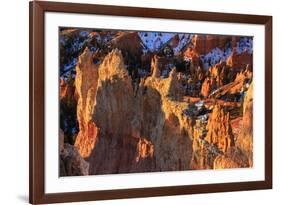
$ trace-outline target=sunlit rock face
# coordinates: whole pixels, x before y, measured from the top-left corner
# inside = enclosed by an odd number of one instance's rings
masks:
[[[239,167],[243,168],[244,167],[252,167],[253,165],[253,112],[252,114],[253,106],[253,84],[252,82],[248,90],[244,99],[243,108],[243,112],[242,127],[241,125],[242,131],[238,136],[235,143],[236,146],[227,151],[225,155],[221,156],[218,157],[214,162],[214,169],[236,168]]]
[[[80,30],[74,29],[63,32],[61,53],[67,52],[67,56],[73,56],[71,62],[65,63],[61,72],[60,83],[60,125],[64,138],[60,137],[61,176],[167,171],[211,169],[241,168],[253,166],[253,134],[252,121],[253,97],[252,38],[246,37],[161,33],[157,32],[103,31],[93,31],[89,29]],[[63,57],[60,62],[66,62]],[[75,69],[70,69],[73,64]],[[68,47],[72,41],[72,47]]]
[[[252,153],[253,147],[253,82],[252,82],[247,91],[246,95],[244,99],[243,108],[243,129],[242,136],[237,139],[237,145],[246,156],[251,167],[253,166],[253,151]]]
[[[140,108],[141,130],[141,135],[148,136],[154,147],[154,152],[156,171],[184,170],[189,169],[189,164],[191,159],[192,149],[190,119],[182,113],[188,104],[180,101],[182,94],[180,84],[178,83],[175,68],[170,73],[169,78],[161,79],[153,77],[148,77],[140,88],[138,95],[138,100],[141,104]]]
[[[152,77],[157,78],[159,78],[161,75],[161,65],[159,61],[159,59],[155,54],[151,60],[151,71]]]
[[[180,84],[177,79],[177,72],[173,68],[168,78],[162,79],[158,76],[154,75],[141,82],[137,90],[133,90],[131,78],[128,73],[124,65],[122,54],[119,50],[114,50],[106,56],[104,60],[98,69],[90,61],[86,61],[92,54],[86,49],[79,59],[85,58],[83,64],[78,64],[77,69],[77,78],[76,85],[79,97],[78,102],[77,112],[79,116],[79,125],[80,131],[77,137],[75,145],[78,149],[81,155],[89,160],[90,164],[90,174],[123,173],[127,172],[185,170],[189,168],[192,150],[190,138],[188,132],[190,132],[189,119],[181,114],[187,103],[176,102],[183,97]],[[93,76],[91,83],[87,78]],[[84,84],[83,80],[88,82]]]
[[[223,108],[218,105],[216,105],[213,110],[211,115],[209,118],[208,123],[206,129],[208,130],[205,140],[211,144],[215,144],[222,152],[227,152],[228,149],[232,146],[234,146],[234,140],[230,123],[229,113],[226,113],[223,109]]]
[[[98,129],[95,124],[92,120],[93,111],[95,104],[98,80],[98,66],[93,64],[92,56],[93,54],[87,47],[79,57],[78,63],[76,67],[76,74],[75,85],[77,92],[78,96],[77,113],[77,117],[79,125],[79,132],[76,138],[75,144],[82,157],[88,158],[95,144],[96,140],[96,136],[98,132]]]
[[[196,122],[194,133],[193,150],[193,159],[191,165],[192,169],[200,169],[213,168],[213,165],[215,158],[225,153],[234,146],[234,138],[230,124],[229,113],[225,112],[223,108],[219,105],[215,105],[209,117],[207,122],[197,121]]]
[[[103,62],[100,66],[98,72],[99,77],[97,81],[97,87],[96,96],[90,96],[94,99],[95,103],[94,109],[92,115],[90,116],[92,121],[94,121],[101,130],[101,133],[107,135],[111,133],[118,135],[129,135],[131,132],[129,125],[134,113],[129,108],[133,107],[133,91],[131,79],[124,65],[122,54],[119,50],[114,50],[106,56]]]
[[[217,85],[217,89],[213,90],[213,92],[209,94],[209,97],[217,98],[222,99],[226,101],[235,101],[233,102],[241,101],[241,99],[243,99],[244,92],[248,89],[249,83],[251,81],[252,77],[252,73],[247,67],[245,70],[238,73],[236,75],[233,81],[231,81],[231,82],[219,87]]]
[[[134,98],[132,85],[130,76],[124,66],[123,58],[121,52],[118,50],[114,50],[106,56],[99,68],[99,75],[96,99],[96,105],[93,112],[92,119],[100,130],[97,139],[97,143],[91,154],[90,163],[90,171],[92,174],[116,172],[125,172],[127,168],[127,160],[133,162],[134,160],[138,139],[131,136],[132,131],[130,126],[134,113],[134,109],[128,109],[134,107],[133,98]]]
[[[231,153],[237,153],[229,150],[235,145],[231,127],[229,114],[218,104],[213,109],[206,124],[198,125],[199,129],[191,128],[194,126],[192,118],[183,114],[189,103],[181,101],[184,95],[176,70],[172,69],[168,78],[160,78],[160,74],[156,60],[152,60],[152,75],[141,82],[137,88],[133,89],[131,77],[125,67],[122,55],[119,50],[114,50],[106,56],[101,65],[97,68],[91,60],[86,60],[93,55],[87,48],[79,59],[85,58],[82,65],[78,63],[76,85],[79,97],[77,110],[80,130],[75,145],[83,157],[89,158],[90,166],[90,174],[100,174],[155,171],[164,171],[214,168],[214,162],[217,168],[222,167],[223,160]],[[212,69],[211,75],[217,84],[221,82],[220,75],[223,69],[215,66],[216,70]],[[240,82],[244,80],[246,74],[237,74],[235,82]],[[233,162],[227,162],[226,168],[238,165]],[[88,82],[83,85],[83,79]],[[88,79],[92,75],[90,84]]]
[[[202,84],[201,91],[201,96],[208,98],[211,93],[218,88],[223,85],[223,80],[227,79],[226,78],[224,75],[225,70],[222,64],[217,64],[209,68],[209,74],[204,80]]]

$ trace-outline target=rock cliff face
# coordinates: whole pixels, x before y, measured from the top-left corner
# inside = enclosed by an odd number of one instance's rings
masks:
[[[225,47],[226,43],[230,41],[231,39],[231,37],[225,36],[205,35],[194,35],[193,39],[192,40],[196,52],[200,54],[204,54],[209,53],[212,49],[217,47],[221,49]]]
[[[223,62],[221,62],[217,64],[209,67],[208,72],[209,76],[205,78],[205,79],[202,85],[201,91],[201,95],[206,98],[211,94],[211,92],[218,88],[222,86],[228,81],[228,77],[226,71],[225,63]]]
[[[252,111],[253,107],[252,58],[252,39],[248,37],[162,33],[156,32],[105,31],[96,31],[92,29],[69,29],[61,31],[60,46],[61,53],[60,88],[60,127],[62,131],[60,142],[61,176],[83,175],[185,170],[237,168],[253,166],[253,142]]]
[[[213,90],[214,84],[213,86],[213,81],[210,81],[212,80],[208,77],[206,77],[202,85],[201,90],[201,95],[205,98],[207,98],[212,90]]]
[[[228,150],[228,152],[223,155],[218,156],[214,161],[213,169],[220,169],[235,168],[239,167],[240,168],[244,168],[249,167],[248,161],[244,154],[238,149],[236,148],[232,148]]]
[[[79,59],[84,58],[83,64],[78,64],[77,69],[77,78],[76,85],[79,97],[77,111],[80,131],[75,144],[82,156],[86,158],[89,157],[90,167],[89,174],[125,173],[130,172],[176,170],[188,169],[191,158],[192,150],[191,144],[189,119],[182,114],[187,104],[176,101],[181,99],[183,94],[181,86],[177,78],[177,73],[175,69],[172,70],[168,78],[163,79],[158,75],[154,75],[142,81],[137,89],[133,90],[131,78],[126,70],[121,52],[117,50],[114,50],[106,56],[99,68],[97,69],[90,59],[92,54],[86,49]]]
[[[97,138],[97,145],[92,151],[90,159],[90,173],[95,174],[103,173],[104,174],[112,172],[125,172],[127,168],[126,166],[129,160],[131,162],[134,160],[138,139],[131,136],[132,129],[130,125],[135,110],[127,108],[134,107],[133,101],[134,95],[130,76],[125,68],[121,52],[117,50],[114,50],[106,56],[99,68],[99,75],[96,99],[96,105],[91,119],[96,122],[96,124],[100,130],[100,132]]]
[[[93,110],[96,102],[96,97],[95,99],[97,89],[98,77],[98,66],[93,63],[92,56],[93,54],[87,47],[79,58],[76,68],[76,76],[75,85],[77,92],[78,96],[77,113],[77,117],[79,125],[79,132],[75,142],[75,145],[80,153],[85,158],[89,156],[95,144],[96,138],[97,132],[98,134],[98,129],[92,119]]]
[[[141,56],[143,47],[141,43],[141,39],[138,34],[137,32],[120,32],[111,42],[113,46],[113,48],[116,48],[120,50],[125,54],[125,58],[130,57],[130,58],[135,57]],[[131,43],[128,43],[129,42]]]
[[[228,150],[225,154],[220,156],[215,159],[214,164],[214,169],[220,169],[240,167],[252,167],[253,165],[253,137],[252,133],[253,125],[253,115],[252,111],[253,107],[253,83],[251,83],[244,100],[243,109],[242,131],[238,136],[236,140],[236,146]]]
[[[169,78],[163,79],[152,77],[148,77],[140,88],[138,95],[140,105],[141,115],[140,119],[141,125],[141,136],[147,136],[154,145],[155,171],[160,171],[183,170],[189,169],[189,165],[192,153],[191,128],[191,120],[186,116],[183,113],[187,106],[187,103],[177,101],[182,98],[180,83],[178,83],[175,68],[170,73]]]
[[[83,63],[78,63],[77,68],[76,87],[79,98],[78,99],[77,113],[80,131],[77,137],[75,145],[82,156],[90,161],[89,174],[126,173],[130,172],[161,171],[215,168],[230,168],[236,166],[246,166],[245,158],[250,158],[249,140],[245,141],[245,137],[238,140],[240,147],[239,149],[234,148],[234,138],[230,122],[230,115],[219,105],[215,105],[205,124],[200,120],[196,120],[195,128],[193,128],[194,118],[184,114],[185,110],[189,103],[183,101],[184,93],[175,67],[170,73],[168,78],[161,78],[156,57],[152,59],[152,76],[141,81],[137,88],[133,88],[131,79],[125,66],[121,52],[115,49],[106,56],[101,65],[95,65],[91,59],[93,54],[86,48],[79,58]],[[215,86],[223,85],[223,65],[217,65],[210,69],[210,76],[214,81]],[[236,75],[235,85],[230,86],[232,90],[240,83],[239,90],[244,83],[246,72]],[[244,115],[245,127],[249,119]],[[246,97],[245,104],[250,100]]]
[[[208,121],[207,128],[206,128],[208,131],[205,140],[210,143],[216,145],[221,151],[226,152],[232,146],[234,146],[234,139],[232,131],[230,124],[229,113],[226,113],[221,106],[217,105],[216,105],[213,110],[211,116],[210,116]]]
[[[151,60],[151,71],[152,77],[157,78],[159,78],[161,75],[161,65],[159,65],[160,63],[159,64],[159,59],[155,54]]]
[[[249,82],[251,81],[252,77],[252,72],[248,70],[250,69],[245,69],[245,70],[238,73],[236,75],[235,79],[231,82],[220,87],[212,92],[209,96],[210,97],[218,98],[223,99],[227,101],[240,101],[241,97],[242,99],[241,93],[247,90],[247,86],[249,86]]]
[[[242,136],[237,138],[237,145],[246,156],[248,160],[249,164],[249,166],[253,167],[253,151],[252,153],[253,147],[253,99],[253,82],[252,82],[248,90],[244,99],[243,108],[243,129]]]
[[[208,121],[197,120],[195,125],[195,129],[193,134],[194,138],[193,143],[193,157],[192,162],[190,166],[194,169],[207,169],[214,168],[213,164],[217,157],[223,155],[234,146],[234,138],[230,124],[229,113],[225,112],[223,108],[219,105],[216,104],[208,118]]]
[[[88,175],[89,173],[89,165],[80,155],[78,151],[74,146],[67,143],[64,143],[64,134],[62,130],[60,130],[59,139],[59,144],[60,166],[60,176],[75,176]]]

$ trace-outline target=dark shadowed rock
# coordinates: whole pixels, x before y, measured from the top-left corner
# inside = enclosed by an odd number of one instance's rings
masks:
[[[60,176],[75,176],[88,175],[89,173],[89,165],[81,156],[78,151],[74,146],[67,143],[64,143],[64,135],[62,131],[60,129],[59,138],[59,159],[60,165],[59,163],[60,169],[59,167]]]

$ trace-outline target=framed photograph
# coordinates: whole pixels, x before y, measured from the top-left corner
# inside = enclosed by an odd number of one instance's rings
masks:
[[[30,169],[30,203],[51,203],[189,194],[249,190],[272,188],[272,16],[267,16],[160,9],[35,1],[30,3]]]

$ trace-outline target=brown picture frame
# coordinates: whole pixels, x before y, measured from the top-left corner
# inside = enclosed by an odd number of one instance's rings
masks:
[[[49,203],[83,201],[127,198],[160,196],[203,193],[266,189],[272,189],[272,16],[248,15],[192,11],[174,10],[147,8],[126,7],[97,5],[89,4],[65,3],[38,1],[34,1],[29,4],[29,15],[30,27],[29,42],[30,49],[29,53],[30,59],[29,83],[30,101],[29,107],[30,125],[29,129],[30,133],[29,146],[29,201],[33,204]],[[173,19],[219,22],[257,24],[265,26],[265,77],[265,134],[264,132],[265,142],[264,146],[265,152],[265,181],[259,181],[209,184],[143,188],[97,191],[62,193],[46,194],[44,190],[44,109],[45,104],[44,77],[44,12],[61,12],[87,14],[95,14],[119,16],[142,17]]]

